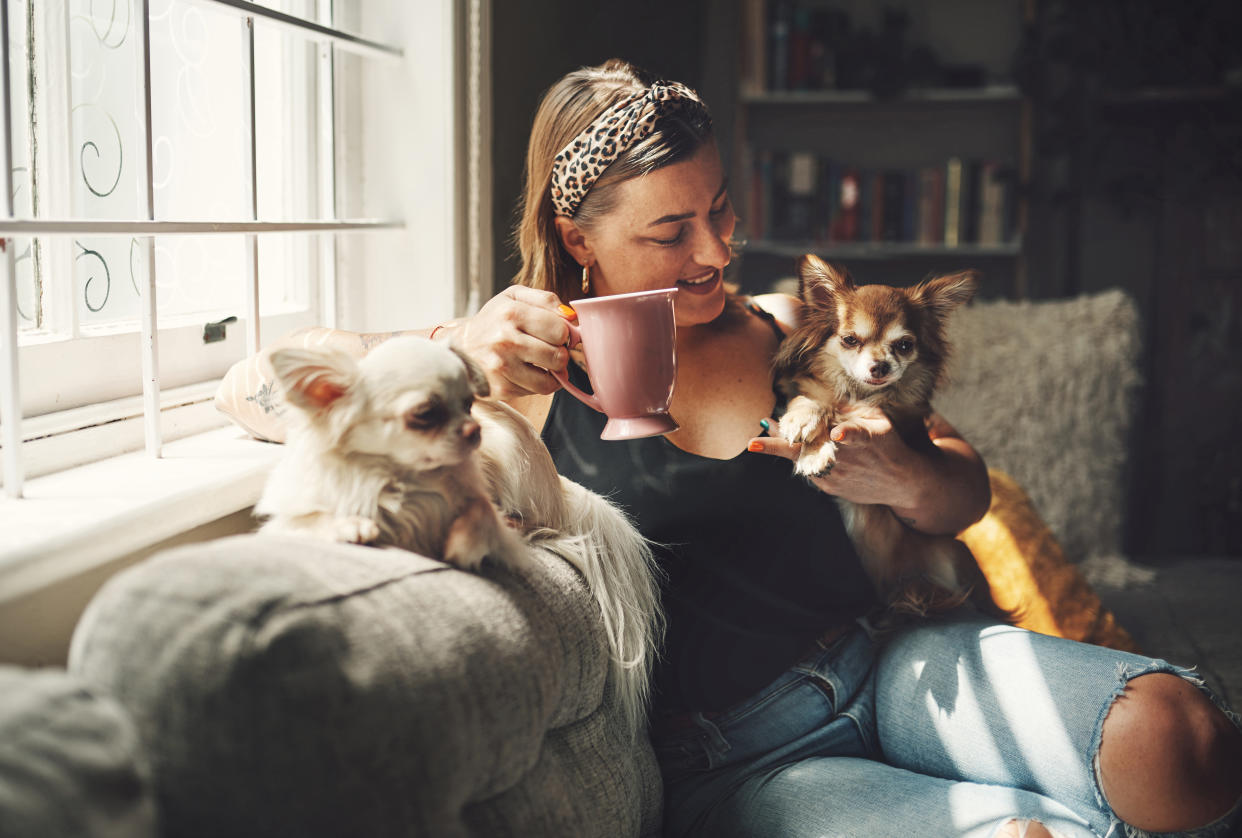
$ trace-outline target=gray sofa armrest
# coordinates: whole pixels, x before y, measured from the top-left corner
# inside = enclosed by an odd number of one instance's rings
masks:
[[[111,700],[86,688],[82,681],[62,671],[0,667],[0,838],[45,838],[49,836],[80,836],[84,838],[152,838],[156,833],[155,807],[147,769],[134,728],[124,711]]]
[[[587,836],[659,834],[660,778],[648,742],[630,740],[612,694],[598,611],[578,573],[556,556],[542,553],[536,570],[521,578],[496,568],[470,574],[410,553],[257,534],[178,549],[131,569],[110,582],[91,603],[74,636],[69,669],[117,697],[134,720],[153,764],[157,798],[166,832],[180,836],[506,836]]]

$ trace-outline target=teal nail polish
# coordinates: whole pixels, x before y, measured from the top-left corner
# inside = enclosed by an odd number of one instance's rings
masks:
[[[765,432],[770,430],[770,424],[767,419],[761,419],[759,423],[761,427]]]

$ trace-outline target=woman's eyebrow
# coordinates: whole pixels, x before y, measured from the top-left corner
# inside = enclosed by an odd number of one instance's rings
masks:
[[[693,212],[686,212],[688,213],[675,214],[663,216],[649,224],[649,226],[657,226],[694,217],[695,213]]]
[[[695,212],[685,212],[687,213],[673,214],[663,216],[650,223],[649,226],[655,226],[683,220],[694,217]],[[713,205],[727,190],[728,186],[728,179],[726,176],[723,180],[720,188],[712,200]]]

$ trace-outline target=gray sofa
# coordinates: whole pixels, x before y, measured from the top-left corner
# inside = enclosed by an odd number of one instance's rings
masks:
[[[58,747],[0,751],[0,838],[49,835],[278,836],[626,836],[659,834],[661,797],[658,773],[647,741],[630,741],[612,696],[597,611],[578,573],[554,555],[544,555],[536,571],[519,578],[496,569],[472,575],[406,552],[303,541],[258,534],[185,547],[154,557],[112,579],[90,604],[75,633],[68,673],[14,673],[0,684],[0,731],[24,729],[29,742],[53,741]],[[1147,650],[1162,655],[1170,642],[1168,608],[1143,605],[1200,575],[1205,562],[1146,570],[1114,558],[1119,548],[1126,442],[1136,392],[1137,316],[1129,299],[1115,293],[1051,304],[982,303],[958,313],[953,328],[958,349],[953,383],[937,405],[996,466],[1021,481],[1075,561],[1103,562],[1113,576],[1098,580],[1132,606],[1118,614]],[[1231,687],[1242,660],[1233,641],[1229,616],[1198,610],[1177,620],[1194,644],[1173,641],[1170,657],[1203,667],[1214,687]],[[1209,564],[1217,587],[1237,582],[1242,562]],[[80,829],[37,828],[78,810]],[[22,765],[39,767],[40,783],[24,781]],[[60,691],[74,700],[44,700]]]
[[[114,700],[62,670],[26,670],[15,667],[0,667],[0,838],[52,838],[60,836],[88,836],[92,838],[145,838],[156,834],[156,817],[148,764],[129,714]]]
[[[560,558],[545,553],[536,571],[521,578],[495,568],[473,575],[411,553],[256,534],[234,537],[170,552],[136,567],[105,587],[85,612],[71,647],[69,671],[119,701],[132,715],[151,762],[162,834],[172,836],[594,836],[659,834],[659,776],[648,742],[631,738],[613,700],[605,644],[594,603],[578,573]]]

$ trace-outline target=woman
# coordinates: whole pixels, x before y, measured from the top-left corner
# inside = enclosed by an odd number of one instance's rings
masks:
[[[846,437],[832,473],[811,483],[791,476],[793,449],[775,436],[758,435],[778,409],[769,367],[780,340],[797,322],[798,304],[786,297],[737,300],[722,285],[735,220],[707,109],[690,89],[649,79],[628,64],[614,61],[568,74],[546,94],[533,124],[518,241],[523,263],[517,282],[471,317],[431,329],[432,339],[451,339],[483,364],[495,394],[519,408],[541,431],[562,473],[619,501],[661,548],[669,626],[652,715],[652,736],[665,776],[668,835],[871,835],[1088,836],[1148,831],[1222,835],[1242,793],[1242,734],[1188,673],[1165,663],[983,622],[970,616],[924,624],[878,642],[860,619],[875,603],[831,497],[888,505],[911,527],[933,533],[956,533],[984,515],[989,499],[986,471],[976,452],[941,418],[931,420],[932,452],[915,452],[891,432]],[[582,373],[569,357],[562,301],[676,285],[678,373],[671,411],[682,427],[665,437],[619,442],[599,441],[603,418],[563,393],[548,369]],[[238,417],[271,438],[279,426]],[[255,374],[254,363],[231,374],[235,382]]]

